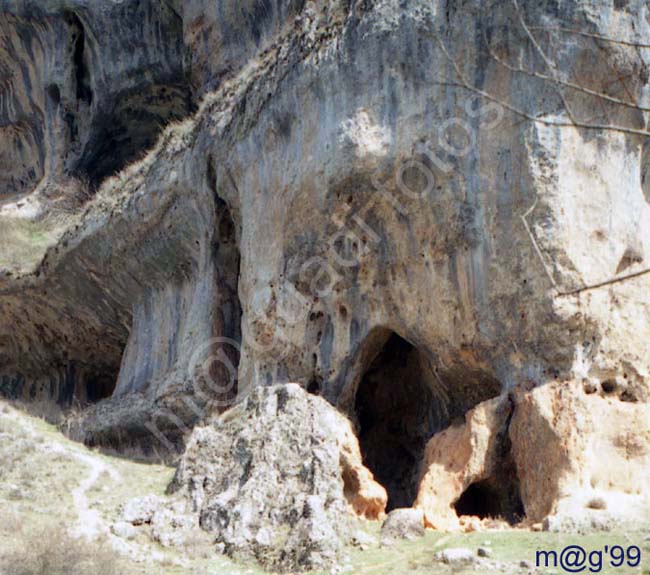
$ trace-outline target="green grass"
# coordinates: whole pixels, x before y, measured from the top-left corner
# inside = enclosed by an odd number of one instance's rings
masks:
[[[0,222],[0,270],[6,270],[16,273],[23,273],[32,271],[41,261],[47,249],[57,242],[65,226],[50,219],[36,221],[22,218],[10,217],[1,217]]]
[[[0,553],[17,551],[42,533],[75,525],[77,519],[71,493],[88,474],[90,468],[72,454],[90,455],[105,464],[116,473],[104,472],[86,494],[92,509],[98,509],[108,525],[119,518],[121,505],[132,498],[149,494],[163,496],[174,472],[173,468],[163,465],[153,465],[105,455],[69,441],[53,426],[41,419],[16,411],[0,401],[0,507],[2,514],[0,525]],[[391,547],[370,546],[366,551],[351,549],[349,563],[341,566],[344,573],[355,575],[445,575],[457,572],[486,575],[497,561],[503,573],[527,573],[528,569],[518,566],[522,560],[534,565],[537,549],[560,551],[566,545],[577,544],[589,551],[602,550],[605,545],[638,546],[643,554],[642,567],[613,569],[605,565],[601,573],[627,575],[650,575],[650,524],[645,531],[571,535],[519,530],[448,534],[430,531],[420,540],[403,542]],[[262,570],[254,565],[239,565],[213,553],[205,542],[195,548],[167,550],[152,542],[144,529],[136,540],[147,560],[138,564],[127,558],[118,558],[121,575],[262,575]],[[490,565],[476,564],[454,569],[435,560],[435,555],[445,548],[465,547],[475,552],[480,546],[491,549]],[[379,524],[363,523],[362,529],[379,541]],[[561,575],[560,569],[539,569],[537,573]],[[330,575],[328,570],[313,575]]]
[[[545,532],[531,532],[520,530],[508,531],[477,532],[466,534],[444,534],[431,531],[421,540],[402,543],[393,547],[352,552],[351,573],[363,575],[399,573],[403,575],[447,574],[452,572],[452,568],[435,560],[435,555],[442,550],[452,548],[467,548],[475,552],[480,546],[490,549],[492,554],[488,561],[501,563],[505,572],[525,573],[529,570],[518,565],[523,561],[527,561],[534,567],[537,550],[554,550],[559,554],[566,545],[581,545],[587,552],[603,550],[605,546],[621,545],[624,549],[634,544],[641,549],[643,558],[640,568],[610,568],[604,559],[602,573],[608,574],[643,575],[650,572],[650,541],[646,539],[650,532],[622,533],[603,533],[583,535],[558,534]],[[463,573],[486,575],[486,565],[480,563],[460,569]],[[539,573],[558,574],[563,572],[559,569],[540,569]],[[378,528],[369,529],[373,536],[378,537]]]

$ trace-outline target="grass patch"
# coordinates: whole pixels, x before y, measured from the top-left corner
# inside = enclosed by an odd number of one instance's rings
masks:
[[[63,228],[50,219],[38,220],[32,220],[14,217],[1,217],[0,222],[0,260],[0,268],[16,273],[22,273],[31,271],[36,268],[41,261],[47,249],[58,241]]]

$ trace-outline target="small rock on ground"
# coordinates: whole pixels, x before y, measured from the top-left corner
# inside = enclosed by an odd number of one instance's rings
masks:
[[[400,540],[407,539],[411,540],[416,539],[425,535],[424,516],[423,511],[415,509],[396,509],[389,514],[382,526],[381,533],[381,538],[382,544],[390,544]]]
[[[463,563],[472,563],[476,561],[476,558],[474,554],[470,549],[464,548],[450,548],[442,551],[436,555],[436,558],[444,563],[449,565]]]

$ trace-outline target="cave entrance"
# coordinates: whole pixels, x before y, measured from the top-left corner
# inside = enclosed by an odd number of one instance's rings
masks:
[[[426,444],[436,429],[431,416],[434,395],[427,381],[425,363],[419,351],[403,338],[393,333],[388,338],[382,349],[371,362],[360,381],[355,400],[355,410],[359,428],[359,441],[365,465],[372,471],[377,481],[385,487],[388,493],[387,511],[397,508],[411,507],[417,495],[420,466]]]
[[[501,503],[499,491],[488,481],[480,481],[470,485],[463,493],[455,505],[456,513],[460,516],[476,516],[482,519],[487,518],[498,518],[503,516],[503,508]]]
[[[506,520],[511,526],[521,522],[525,516],[525,511],[520,492],[520,487],[515,464],[512,457],[510,440],[507,436],[507,424],[505,430],[497,439],[499,444],[498,460],[493,474],[486,478],[475,482],[468,486],[454,505],[455,510],[458,516],[475,516],[481,519],[487,519]]]
[[[85,385],[87,402],[92,403],[97,403],[102,400],[110,398],[115,390],[118,376],[118,372],[110,370],[110,371],[93,374],[86,380]]]

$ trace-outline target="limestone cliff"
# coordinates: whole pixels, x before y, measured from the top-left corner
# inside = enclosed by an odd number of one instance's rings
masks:
[[[198,421],[230,407],[257,386],[294,381],[330,402],[355,422],[365,462],[389,493],[389,507],[411,506],[417,497],[428,442],[484,401],[510,394],[516,423],[519,393],[565,381],[615,402],[646,404],[650,399],[650,317],[648,144],[650,13],[644,0],[505,1],[277,0],[157,2],[68,0],[37,2],[3,0],[0,9],[0,388],[5,395],[80,404],[87,409],[67,424],[70,434],[90,444],[136,444],[149,450],[176,449]]]

